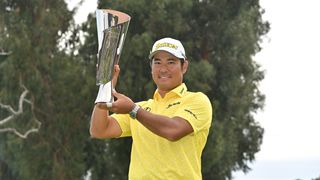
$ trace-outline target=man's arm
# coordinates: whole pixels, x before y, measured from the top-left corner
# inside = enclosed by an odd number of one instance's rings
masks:
[[[180,117],[175,117],[171,118],[161,115],[157,115],[140,108],[137,114],[137,120],[147,128],[154,133],[171,141],[176,141],[193,132],[193,128],[192,127],[188,121]]]
[[[113,138],[118,137],[121,135],[122,131],[118,123],[113,117],[109,116],[109,113],[107,109],[106,105],[98,103],[97,103],[94,108],[91,119],[90,129],[90,133],[91,137],[102,139],[107,138]]]
[[[90,129],[90,133],[91,137],[104,139],[102,138],[111,138],[118,137],[121,135],[122,131],[118,123],[113,117],[109,116],[109,112],[107,108],[105,103],[97,103],[94,107],[91,118]],[[118,64],[114,66],[114,71],[112,80],[112,84],[116,87],[118,77],[120,72],[120,68]]]
[[[166,116],[161,115],[157,115],[140,108],[137,113],[137,120],[148,129],[154,133],[171,141],[175,141],[180,139],[185,136],[193,132],[193,129],[190,123],[186,120],[180,117],[176,117],[170,118]],[[112,94],[118,99],[112,103],[112,108],[108,108],[112,111],[117,113],[126,114],[130,112],[133,109],[134,105],[133,101],[125,95],[115,92]]]

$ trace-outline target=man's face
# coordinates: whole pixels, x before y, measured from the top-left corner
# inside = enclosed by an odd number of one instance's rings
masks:
[[[185,61],[182,65],[180,59],[165,51],[158,51],[154,56],[151,65],[152,73],[152,77],[158,88],[158,90],[165,91],[169,91],[173,89],[181,84],[183,80],[183,75],[186,71],[188,66],[188,61]]]

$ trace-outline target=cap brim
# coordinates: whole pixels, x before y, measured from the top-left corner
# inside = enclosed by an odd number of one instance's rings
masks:
[[[180,54],[179,56],[178,54],[166,49],[159,49],[155,51],[151,53],[150,52],[149,59],[151,60],[155,54],[161,51],[163,51],[167,52],[180,59],[184,59],[186,58],[182,55]]]

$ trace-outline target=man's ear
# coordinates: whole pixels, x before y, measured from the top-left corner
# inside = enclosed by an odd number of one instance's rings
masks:
[[[183,74],[185,74],[187,71],[189,63],[187,59],[186,59],[183,64],[182,69]]]

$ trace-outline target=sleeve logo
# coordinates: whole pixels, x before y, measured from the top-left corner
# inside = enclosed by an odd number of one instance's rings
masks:
[[[187,109],[184,109],[184,111],[188,112],[190,114],[196,119],[197,119],[197,116],[191,111]]]

